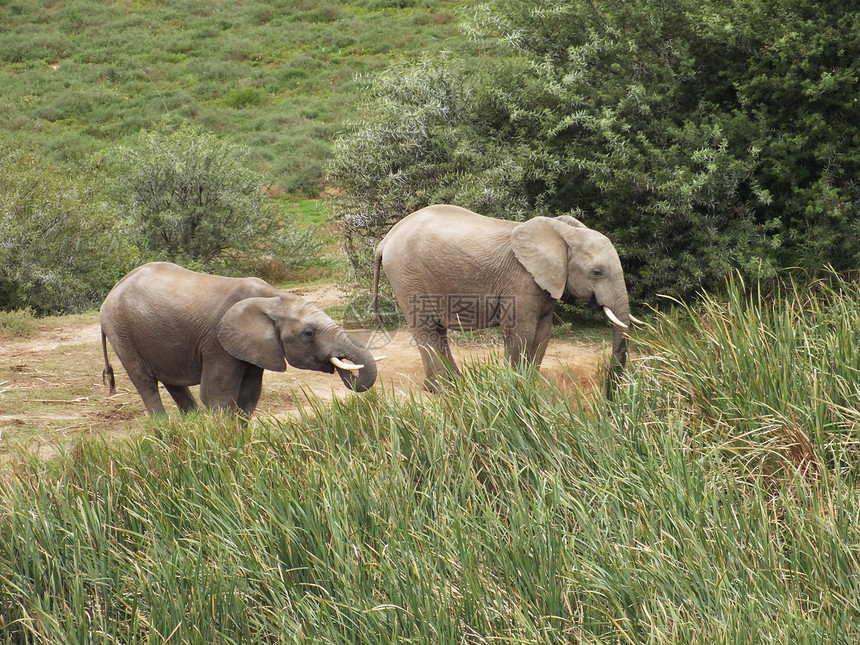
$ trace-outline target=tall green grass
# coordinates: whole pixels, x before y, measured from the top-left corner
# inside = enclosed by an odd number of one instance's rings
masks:
[[[485,643],[851,643],[860,631],[860,549],[856,422],[858,408],[848,383],[856,356],[849,334],[859,291],[853,284],[820,285],[808,290],[792,287],[770,298],[730,285],[729,300],[658,317],[614,403],[563,394],[532,371],[513,371],[498,361],[470,366],[448,395],[424,398],[377,390],[330,404],[312,400],[296,422],[261,421],[249,429],[206,416],[170,421],[129,444],[85,444],[59,464],[63,472],[43,471],[37,461],[4,483],[0,506],[0,640],[18,643],[239,643]],[[791,455],[798,430],[774,426],[791,412],[806,437],[799,460]]]
[[[650,365],[657,380],[666,381],[676,395],[671,404],[682,414],[696,444],[718,445],[725,455],[733,455],[738,466],[756,473],[796,467],[810,476],[824,476],[833,469],[845,469],[853,480],[859,472],[854,448],[860,441],[857,416],[860,391],[860,288],[833,277],[800,286],[792,281],[768,293],[754,288],[748,292],[742,283],[730,283],[726,300],[707,295],[697,309],[681,306],[675,315],[659,318],[657,336],[646,344],[655,356]]]

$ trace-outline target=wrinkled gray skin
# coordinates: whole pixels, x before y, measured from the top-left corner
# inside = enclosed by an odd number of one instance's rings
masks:
[[[369,389],[376,380],[376,364],[371,355],[314,305],[295,295],[277,291],[269,284],[257,278],[232,278],[200,274],[169,263],[150,263],[137,268],[124,277],[107,296],[100,311],[105,370],[113,394],[115,377],[108,361],[105,339],[109,340],[151,416],[165,412],[157,387],[161,381],[183,412],[198,407],[188,387],[200,383],[199,397],[206,407],[252,415],[261,394],[263,370],[285,372],[287,363],[293,367],[332,373],[336,369],[347,387],[359,392]],[[330,361],[333,356],[365,367],[355,375],[350,371],[334,367]]]
[[[450,369],[457,373],[447,338],[447,329],[473,329],[501,326],[507,353],[513,363],[528,360],[540,365],[550,337],[555,306],[564,291],[593,306],[610,308],[621,323],[630,326],[628,297],[619,256],[606,236],[567,216],[555,218],[538,217],[522,223],[485,217],[453,205],[434,205],[412,213],[394,225],[377,247],[373,308],[377,310],[379,270],[381,265],[416,338],[426,373],[425,388],[436,391]],[[609,398],[627,359],[626,339],[623,329],[613,326],[612,363],[606,391]],[[471,303],[478,307],[476,316]]]

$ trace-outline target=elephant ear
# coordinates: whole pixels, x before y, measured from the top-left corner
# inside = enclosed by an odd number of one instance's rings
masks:
[[[555,299],[560,298],[565,288],[567,277],[567,255],[568,245],[562,233],[563,228],[568,228],[569,224],[553,219],[539,216],[525,222],[512,229],[511,238],[513,252],[518,260],[534,278],[537,284]]]
[[[239,301],[224,314],[217,326],[217,336],[223,348],[237,359],[251,363],[267,370],[282,372],[286,371],[286,364],[278,333],[270,313],[278,303],[278,297],[254,297]]]
[[[562,215],[554,218],[557,222],[558,221],[564,222],[571,226],[579,228],[587,228],[582,222],[575,218],[571,216],[567,215]]]

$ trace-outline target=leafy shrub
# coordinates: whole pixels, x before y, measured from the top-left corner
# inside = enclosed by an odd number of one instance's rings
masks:
[[[25,338],[31,336],[37,329],[35,318],[32,309],[27,308],[4,312],[0,312],[0,338]]]
[[[365,116],[354,122],[348,132],[335,141],[335,160],[330,166],[329,179],[344,188],[333,200],[341,222],[347,250],[357,275],[369,275],[373,245],[389,226],[408,213],[430,203],[449,202],[468,206],[489,215],[523,218],[530,208],[522,190],[527,171],[517,158],[505,157],[506,151],[478,134],[469,125],[472,96],[482,90],[471,86],[467,67],[456,59],[423,59],[415,64],[397,64],[376,78],[361,114]],[[479,61],[487,66],[493,62]]]
[[[120,187],[132,213],[132,224],[141,247],[149,257],[225,272],[238,271],[265,258],[273,257],[286,266],[304,263],[315,255],[320,245],[311,232],[297,229],[293,222],[279,218],[265,191],[261,189],[259,175],[248,167],[246,150],[191,125],[163,123],[161,127],[143,134],[137,147],[120,148]]]
[[[240,109],[251,106],[260,106],[266,102],[265,94],[258,89],[249,87],[231,90],[224,99],[225,104],[229,107]]]
[[[32,62],[38,60],[54,60],[60,57],[66,46],[65,37],[55,31],[37,34],[25,33],[15,30],[9,30],[0,35],[0,59],[12,63]]]
[[[115,206],[101,194],[94,176],[84,168],[75,168],[75,174],[51,165],[35,152],[0,148],[0,280],[0,309],[29,308],[37,314],[58,313],[82,310],[99,302],[103,296],[132,265],[137,252],[123,234]]]
[[[815,271],[828,263],[844,271],[860,264],[860,228],[857,223],[860,125],[856,61],[860,55],[859,17],[847,2],[815,3],[810,0],[737,0],[727,3],[565,0],[489,0],[465,27],[488,49],[486,55],[422,61],[407,68],[397,67],[374,81],[360,116],[339,140],[330,176],[345,189],[338,208],[349,240],[370,238],[349,247],[358,267],[380,231],[416,207],[437,201],[452,201],[487,214],[513,218],[571,212],[592,227],[607,233],[619,249],[634,296],[651,299],[658,292],[689,298],[703,288],[720,289],[734,269],[750,280],[772,276],[778,266],[799,266]]]

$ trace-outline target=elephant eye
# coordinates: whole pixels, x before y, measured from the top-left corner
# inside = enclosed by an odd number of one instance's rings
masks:
[[[312,339],[315,335],[316,333],[315,329],[311,328],[306,328],[302,333],[302,337],[307,340],[308,340]]]
[[[591,275],[596,278],[602,277],[603,273],[602,269],[598,268],[593,268],[591,271]]]

